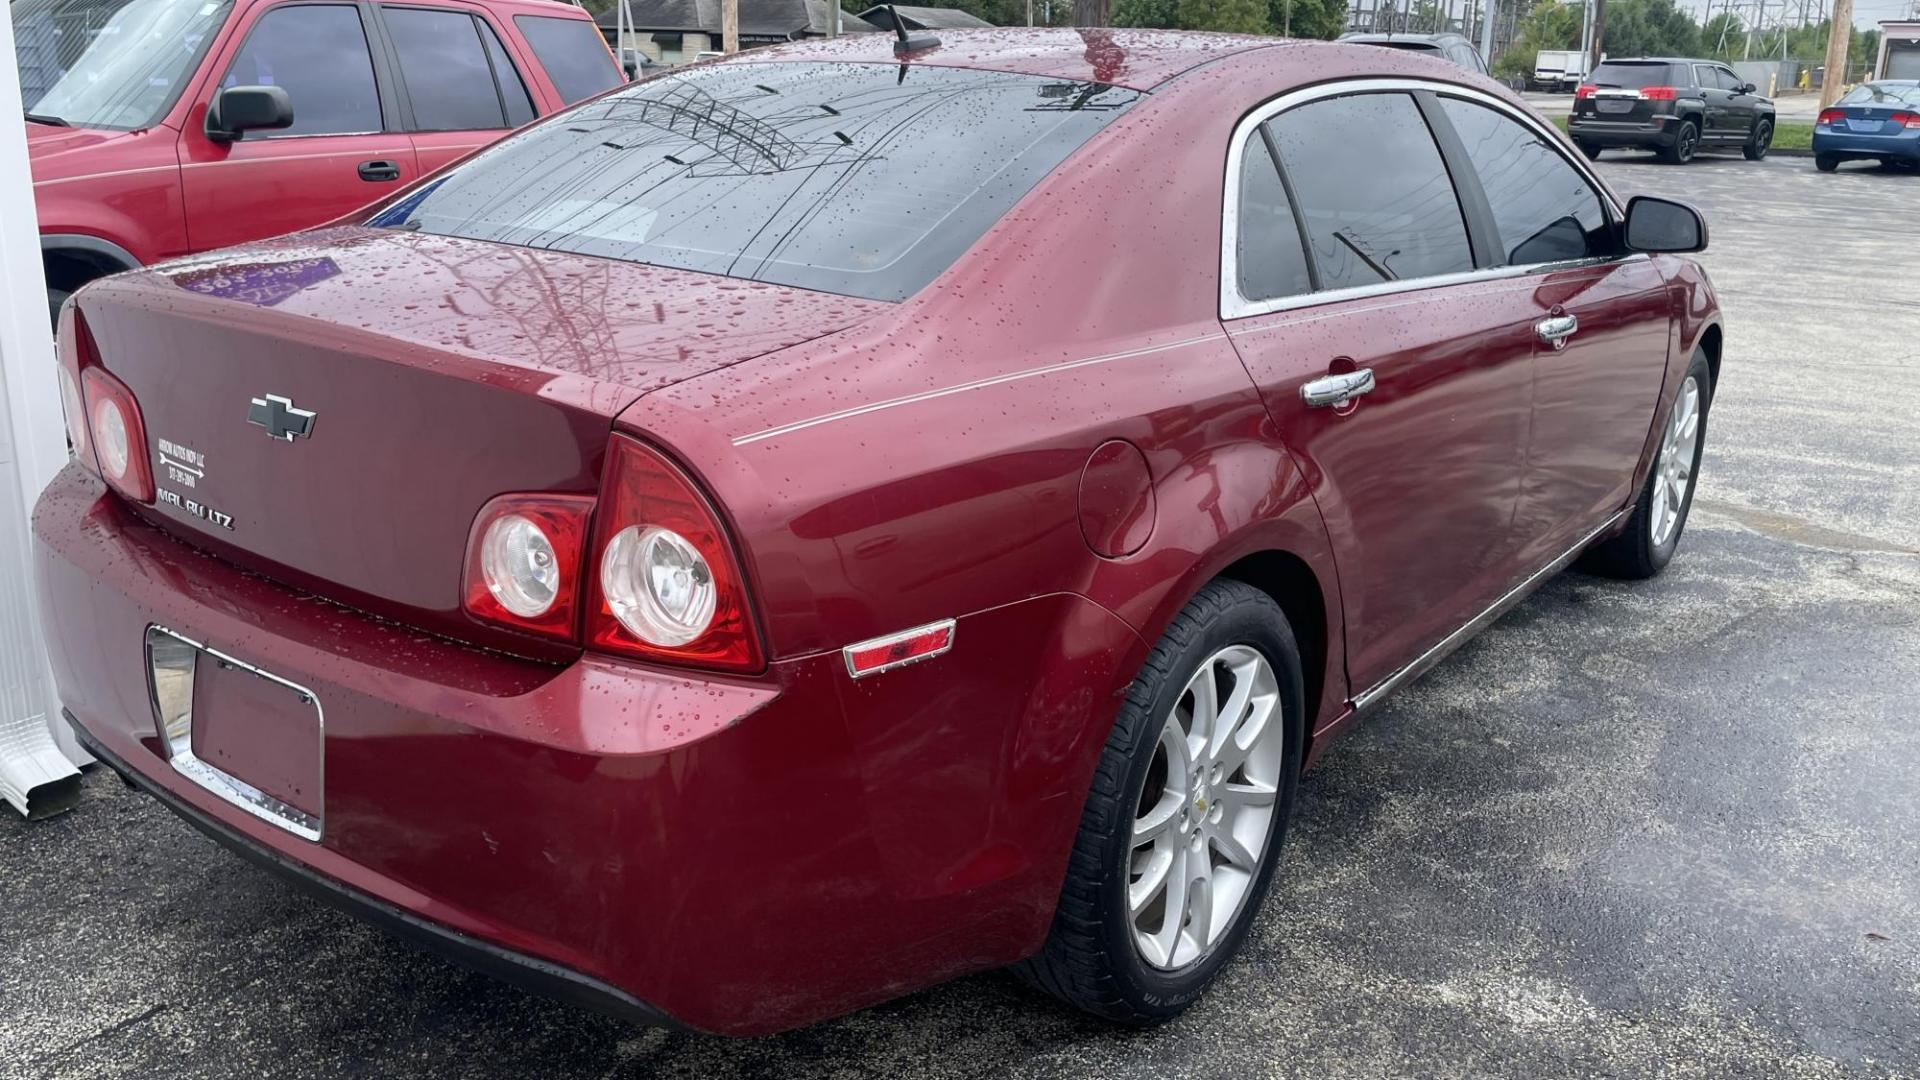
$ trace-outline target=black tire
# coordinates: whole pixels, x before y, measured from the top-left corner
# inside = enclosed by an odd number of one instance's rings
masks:
[[[1698,147],[1699,129],[1695,121],[1689,119],[1682,122],[1671,145],[1661,148],[1659,152],[1661,159],[1671,164],[1684,164],[1691,161]]]
[[[1762,118],[1757,121],[1748,141],[1743,145],[1742,152],[1748,161],[1762,161],[1770,150],[1773,133],[1773,125],[1771,120]]]
[[[1143,1025],[1171,1019],[1192,1004],[1242,945],[1256,917],[1277,865],[1296,791],[1304,733],[1303,681],[1297,643],[1280,608],[1268,595],[1245,583],[1222,579],[1206,585],[1176,617],[1129,688],[1095,772],[1049,936],[1040,953],[1014,968],[1025,981],[1087,1012],[1122,1024]],[[1193,673],[1219,650],[1238,643],[1258,650],[1272,666],[1280,692],[1280,720],[1285,739],[1271,824],[1259,866],[1227,929],[1209,949],[1185,966],[1167,971],[1148,965],[1137,952],[1127,903],[1135,812],[1151,771],[1164,722],[1180,703]]]
[[[1598,160],[1603,148],[1597,144],[1580,140],[1574,140],[1577,147],[1585,156],[1589,160]]]
[[[1713,394],[1710,366],[1704,353],[1697,349],[1675,395],[1676,399],[1688,376],[1699,386],[1699,427],[1689,467],[1689,482],[1671,532],[1664,542],[1656,544],[1653,539],[1653,502],[1663,460],[1656,458],[1626,526],[1620,534],[1594,544],[1582,557],[1578,568],[1599,575],[1627,579],[1647,579],[1659,574],[1673,558],[1684,530],[1697,485],[1700,461],[1703,455]]]
[[[1840,159],[1831,155],[1815,155],[1815,166],[1822,173],[1832,173],[1836,171],[1840,163]]]

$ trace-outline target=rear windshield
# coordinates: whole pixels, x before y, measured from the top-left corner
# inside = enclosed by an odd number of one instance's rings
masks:
[[[1654,86],[1676,85],[1671,73],[1672,65],[1664,63],[1625,63],[1603,62],[1595,70],[1589,81],[1593,86],[1607,88],[1638,89]]]
[[[1140,95],[1107,85],[965,69],[887,64],[728,63],[691,69],[631,85],[513,135],[372,218],[372,225],[609,257],[882,300],[903,300],[937,276],[1044,175]]]
[[[1920,105],[1920,85],[1909,85],[1882,83],[1876,84],[1870,83],[1857,86],[1837,101],[1838,105]]]

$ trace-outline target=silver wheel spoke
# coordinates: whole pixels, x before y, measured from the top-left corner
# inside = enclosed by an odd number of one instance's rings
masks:
[[[1271,837],[1285,757],[1285,727],[1279,722],[1280,690],[1271,661],[1250,645],[1229,645],[1198,664],[1163,723],[1147,779],[1137,795],[1125,898],[1137,952],[1150,965],[1164,969],[1180,968],[1202,959],[1240,918]]]

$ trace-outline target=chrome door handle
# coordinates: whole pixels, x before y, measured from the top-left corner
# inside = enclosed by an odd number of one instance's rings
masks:
[[[1370,368],[1363,368],[1351,372],[1327,375],[1305,383],[1301,388],[1302,400],[1310,407],[1336,406],[1350,401],[1371,391],[1375,386],[1375,376]]]
[[[1542,341],[1551,344],[1556,351],[1565,348],[1568,340],[1578,329],[1578,320],[1574,315],[1566,314],[1544,319],[1536,324],[1535,329],[1538,336]]]

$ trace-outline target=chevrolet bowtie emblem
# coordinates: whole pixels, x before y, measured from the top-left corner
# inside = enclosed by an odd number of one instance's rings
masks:
[[[311,435],[316,415],[313,411],[296,408],[288,397],[270,394],[251,399],[248,423],[264,428],[271,437],[291,442],[295,437],[307,437]]]

